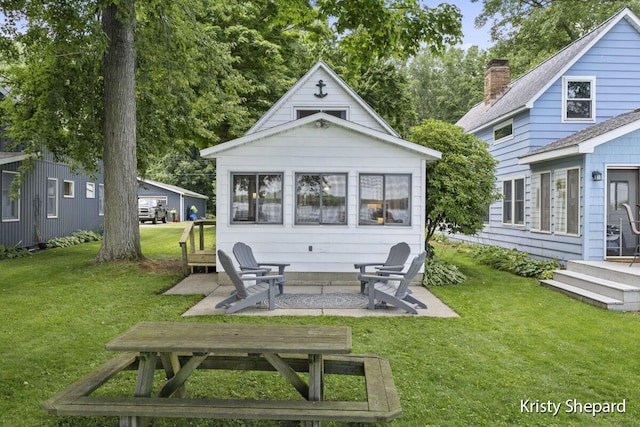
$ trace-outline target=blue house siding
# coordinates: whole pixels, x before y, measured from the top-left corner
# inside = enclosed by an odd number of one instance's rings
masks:
[[[606,174],[607,169],[624,168],[640,168],[640,131],[636,131],[596,147],[593,153],[585,154],[585,168],[589,171],[601,171]],[[601,181],[592,183],[590,196],[587,200],[589,216],[587,219],[588,223],[588,229],[585,237],[589,243],[588,248],[585,254],[585,259],[592,260],[601,260],[605,255],[606,209],[607,191],[605,187],[606,177]]]
[[[490,221],[478,236],[455,236],[463,240],[495,245],[526,251],[537,257],[558,259],[562,261],[575,259],[600,260],[606,258],[607,208],[608,199],[607,170],[632,168],[640,172],[640,129],[621,138],[618,132],[606,130],[606,126],[615,126],[619,117],[640,108],[640,21],[630,10],[625,9],[584,37],[574,43],[511,84],[491,105],[477,105],[458,122],[467,131],[491,144],[490,152],[500,162],[496,169],[497,185],[501,191],[504,179],[525,177],[525,223],[522,227],[502,224],[502,201],[491,205],[489,215]],[[554,232],[555,204],[553,190],[550,208],[551,228],[549,232],[531,230],[533,206],[532,201],[532,175],[542,172],[549,172],[553,189],[556,171],[576,168],[580,169],[579,235],[571,235]],[[594,78],[594,119],[589,121],[563,121],[563,77]],[[493,126],[513,116],[515,111],[520,112],[514,118],[514,139],[493,145]],[[589,134],[592,129],[605,129],[606,136],[594,139],[598,144],[591,154],[587,148],[588,143],[599,134]],[[604,176],[602,181],[592,181],[592,171],[602,172]],[[575,134],[587,136],[575,143]],[[598,128],[599,122],[607,125]]]

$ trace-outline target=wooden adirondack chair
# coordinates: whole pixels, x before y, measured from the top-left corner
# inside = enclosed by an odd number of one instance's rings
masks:
[[[354,264],[355,268],[359,269],[360,273],[359,278],[361,287],[360,292],[364,293],[367,282],[361,278],[361,276],[367,274],[366,267],[377,267],[378,270],[393,271],[397,272],[402,271],[411,251],[409,246],[406,242],[401,242],[391,247],[388,257],[383,263],[360,263]]]
[[[264,270],[266,275],[272,270],[268,267],[278,267],[278,276],[282,276],[282,280],[277,282],[281,294],[284,293],[283,285],[286,281],[284,271],[286,267],[290,265],[285,263],[258,263],[253,254],[251,247],[242,242],[237,242],[233,248],[233,252],[239,264],[241,270]]]
[[[634,251],[634,257],[629,266],[632,266],[640,254],[640,244],[639,239],[640,235],[640,231],[638,227],[640,223],[640,221],[636,220],[630,205],[626,203],[622,203],[622,205],[625,209],[627,214],[630,226],[632,232],[636,238],[636,245]]]
[[[413,297],[408,287],[417,274],[425,262],[426,252],[423,252],[414,259],[406,272],[402,272],[381,270],[375,275],[361,275],[361,279],[366,281],[368,284],[369,306],[370,311],[375,309],[375,301],[382,302],[401,308],[410,313],[417,314],[416,307],[427,308],[425,304]]]
[[[225,311],[227,314],[231,314],[247,307],[255,305],[266,299],[269,301],[269,310],[275,310],[275,296],[281,293],[275,288],[279,282],[284,280],[284,276],[276,275],[268,275],[264,269],[258,270],[251,270],[237,271],[234,266],[231,258],[222,250],[218,250],[218,260],[231,280],[235,287],[235,292],[229,297],[217,304],[216,309],[237,302]],[[245,284],[250,281],[257,282],[253,284]]]

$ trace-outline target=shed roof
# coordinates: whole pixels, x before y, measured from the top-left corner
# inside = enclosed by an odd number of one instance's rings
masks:
[[[168,184],[163,183],[138,177],[139,182],[158,187],[165,190],[184,196],[186,196],[203,199],[208,199],[208,196],[191,191],[174,185]]]
[[[636,110],[619,115],[581,130],[573,134],[536,149],[519,158],[519,164],[528,164],[563,157],[579,154],[592,153],[595,147],[636,130],[640,129],[640,108]]]
[[[482,102],[478,103],[461,118],[456,124],[461,127],[467,132],[472,133],[490,125],[493,125],[512,116],[521,111],[532,108],[534,103],[548,88],[552,84],[587,52],[605,34],[622,19],[625,19],[640,32],[640,20],[630,9],[624,8],[587,34],[572,43],[524,75],[510,83],[504,93],[490,105],[486,105]]]
[[[292,121],[253,133],[251,133],[239,138],[201,150],[201,156],[207,158],[214,158],[221,157],[224,152],[249,143],[264,139],[269,138],[290,130],[305,126],[311,123],[318,123],[319,127],[326,125],[335,126],[350,130],[389,144],[398,147],[408,150],[430,161],[434,161],[441,158],[441,153],[437,151],[403,139],[399,137],[383,132],[321,112],[307,117]]]

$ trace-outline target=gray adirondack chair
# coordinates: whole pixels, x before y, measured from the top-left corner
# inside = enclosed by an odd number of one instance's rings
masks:
[[[381,270],[375,275],[363,275],[360,277],[368,283],[368,287],[369,303],[368,307],[371,311],[375,309],[375,301],[387,303],[402,309],[413,314],[417,314],[416,307],[427,308],[425,304],[413,297],[409,288],[410,283],[414,279],[425,262],[426,252],[424,252],[414,258],[406,272],[389,271]],[[379,274],[384,272],[384,275]]]
[[[409,246],[406,242],[401,242],[391,247],[388,257],[383,263],[360,263],[354,264],[354,267],[360,271],[359,278],[361,287],[360,292],[364,293],[367,282],[360,277],[361,276],[367,274],[366,269],[368,267],[375,267],[379,270],[392,271],[402,271],[411,251]]]
[[[284,284],[286,280],[284,271],[286,267],[290,265],[285,263],[258,263],[253,254],[251,247],[242,242],[237,242],[233,248],[233,252],[239,264],[241,270],[264,270],[266,274],[270,272],[272,267],[278,267],[278,276],[282,276],[282,280],[277,282],[281,294],[284,293]]]
[[[279,281],[285,278],[279,275],[267,275],[264,269],[260,270],[248,270],[240,271],[236,270],[231,258],[223,250],[218,250],[218,260],[221,264],[234,285],[235,289],[232,295],[216,305],[216,309],[235,303],[226,310],[227,314],[235,313],[240,310],[257,304],[266,299],[269,301],[269,310],[275,310],[275,296],[280,293],[276,287]],[[256,282],[252,284],[247,284],[244,282]]]

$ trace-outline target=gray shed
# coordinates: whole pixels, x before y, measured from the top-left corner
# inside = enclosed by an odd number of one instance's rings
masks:
[[[197,193],[177,186],[146,179],[138,178],[138,195],[139,199],[147,198],[161,200],[166,206],[168,211],[175,209],[178,221],[184,221],[189,219],[190,209],[194,205],[197,210],[197,218],[205,218],[206,214],[206,204],[208,196]]]

